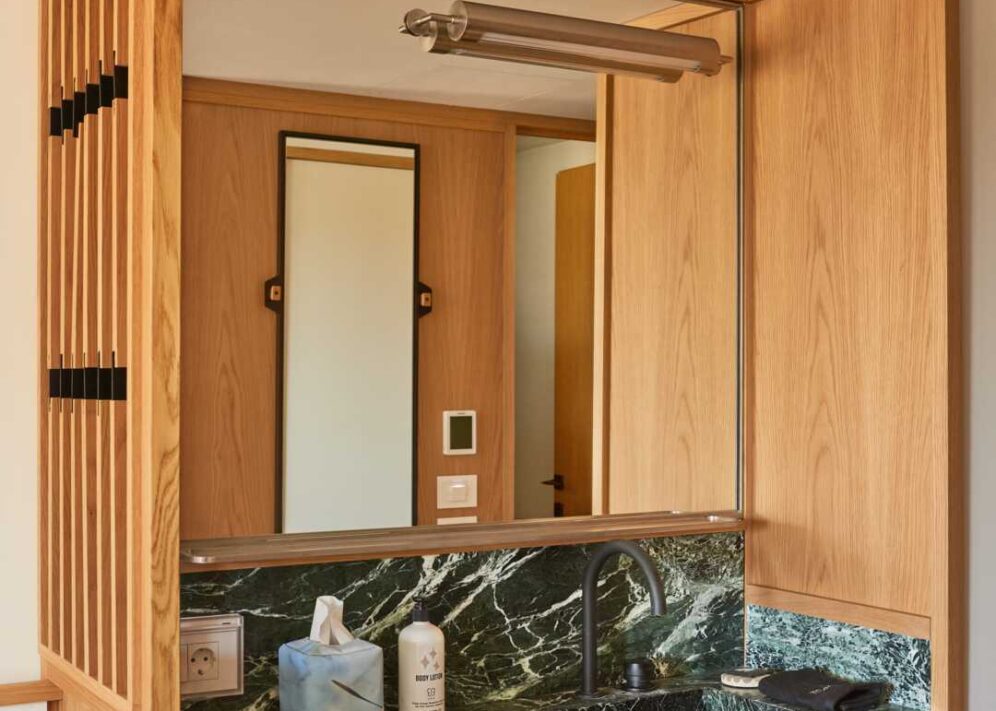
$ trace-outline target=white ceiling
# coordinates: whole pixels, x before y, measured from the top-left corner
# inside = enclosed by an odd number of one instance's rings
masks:
[[[184,73],[189,75],[475,107],[584,118],[594,118],[595,75],[471,58],[424,54],[416,40],[396,32],[404,13],[415,6],[434,11],[447,11],[451,0],[184,0]],[[495,4],[615,22],[623,22],[679,3],[675,0],[495,0]]]

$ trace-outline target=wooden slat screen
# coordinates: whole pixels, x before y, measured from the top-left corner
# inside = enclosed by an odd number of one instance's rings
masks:
[[[126,439],[124,401],[76,398],[60,391],[82,373],[84,390],[93,385],[94,370],[126,365],[123,333],[127,315],[127,244],[128,162],[122,159],[127,143],[127,99],[109,97],[119,47],[127,41],[127,0],[43,0],[43,115],[49,135],[42,149],[42,200],[40,235],[43,378],[41,538],[41,631],[43,647],[123,699],[127,696],[126,643],[129,626],[127,586],[123,585],[129,552],[126,544],[128,477],[124,450],[115,444]],[[57,378],[60,397],[50,397],[51,377]]]
[[[179,161],[179,0],[41,0],[40,128],[46,135],[40,150],[39,268],[40,416],[40,632],[44,673],[67,691],[67,706],[77,708],[68,689],[75,689],[80,708],[176,708],[178,704],[176,661],[169,652],[176,644],[176,590],[159,591],[153,581],[175,577],[177,534],[170,522],[178,517],[173,496],[158,496],[155,489],[178,475],[177,463],[157,461],[149,454],[170,440],[170,420],[179,417],[169,389],[157,385],[174,367],[171,332],[157,333],[157,316],[179,311],[179,297],[167,285],[179,285],[178,259],[168,248],[180,242],[171,222],[156,222],[153,210],[178,215],[178,171],[152,173],[153,157],[174,151]],[[150,345],[145,363],[129,361],[141,338]],[[130,87],[137,68],[147,69],[147,80]],[[143,58],[139,67],[129,67],[131,56]],[[154,90],[173,84],[178,88],[173,93]],[[167,417],[159,408],[168,400]]]

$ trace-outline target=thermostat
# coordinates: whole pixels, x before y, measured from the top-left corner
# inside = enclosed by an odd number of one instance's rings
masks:
[[[476,454],[476,411],[443,411],[443,455],[471,455]]]

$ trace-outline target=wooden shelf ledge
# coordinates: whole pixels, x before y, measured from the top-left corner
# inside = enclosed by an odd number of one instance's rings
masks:
[[[48,680],[35,681],[0,685],[0,707],[16,706],[37,703],[48,703],[62,701],[63,693],[60,687]]]
[[[744,531],[744,523],[739,512],[726,511],[690,514],[631,514],[514,521],[488,524],[471,524],[398,528],[365,531],[289,534],[190,541],[181,543],[181,572],[197,572],[363,560],[530,547],[585,544],[618,539],[633,539]]]

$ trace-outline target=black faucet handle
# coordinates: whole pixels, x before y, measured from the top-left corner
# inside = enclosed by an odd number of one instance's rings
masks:
[[[657,677],[657,671],[655,665],[647,658],[628,660],[625,664],[624,673],[626,690],[635,692],[648,690],[653,686],[653,682]]]

